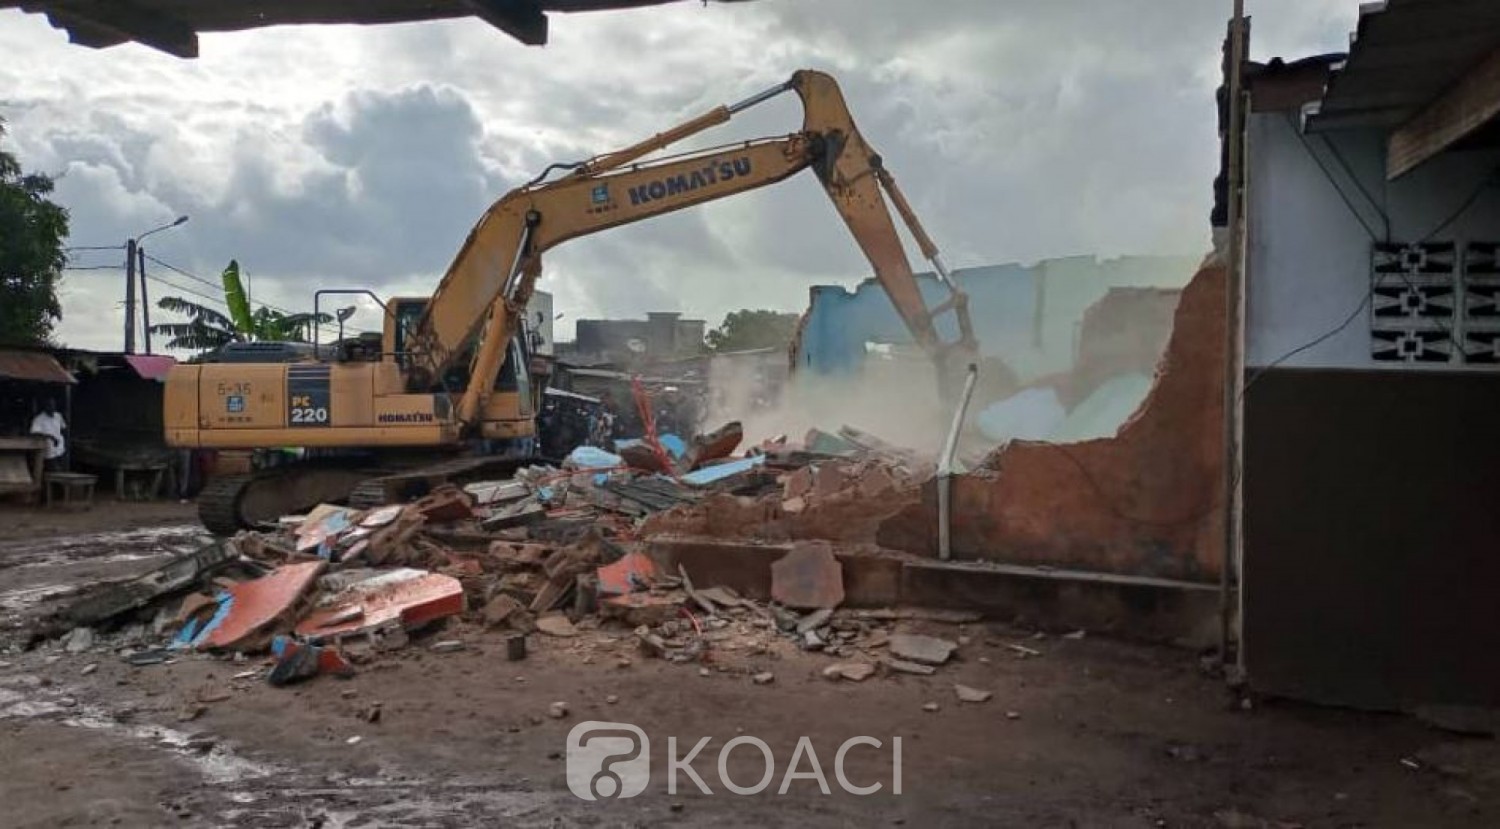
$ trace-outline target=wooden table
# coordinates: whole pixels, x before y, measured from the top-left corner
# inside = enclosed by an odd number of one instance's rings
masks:
[[[15,493],[40,494],[43,486],[43,474],[46,451],[51,441],[41,436],[22,436],[18,437],[0,437],[0,494]]]
[[[64,506],[71,508],[74,504],[74,492],[82,493],[84,509],[91,509],[94,490],[97,479],[97,475],[63,472],[46,472],[45,476],[46,486],[46,504],[51,505],[54,500],[52,496],[54,489],[60,490]]]

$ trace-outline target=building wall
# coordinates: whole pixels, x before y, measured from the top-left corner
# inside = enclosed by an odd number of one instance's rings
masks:
[[[1004,360],[1022,383],[1071,368],[1075,356],[1080,325],[1085,311],[1115,286],[1181,288],[1195,272],[1196,257],[1136,256],[1105,259],[1083,256],[1047,260],[1028,266],[1012,264],[960,269],[953,276],[970,298],[970,313],[982,356]],[[799,353],[802,366],[821,374],[848,373],[858,369],[865,359],[866,343],[911,344],[912,339],[887,295],[873,279],[861,283],[852,291],[839,286],[814,286]],[[945,301],[946,291],[932,274],[917,276],[929,308]],[[941,315],[936,324],[944,341],[955,340],[958,328],[952,314]]]
[[[1246,284],[1245,361],[1250,368],[1263,366],[1417,370],[1491,369],[1489,365],[1456,359],[1446,362],[1376,360],[1372,355],[1371,272],[1373,239],[1360,220],[1371,227],[1381,242],[1388,239],[1384,213],[1389,219],[1389,241],[1403,244],[1424,240],[1466,203],[1500,163],[1500,151],[1448,153],[1390,184],[1385,183],[1384,134],[1373,130],[1334,134],[1299,137],[1294,114],[1254,112],[1248,122],[1248,275]],[[1500,242],[1500,200],[1490,188],[1461,216],[1431,238],[1432,242],[1455,243],[1460,249],[1472,242]],[[1464,319],[1460,314],[1451,321],[1423,323],[1446,346],[1443,327],[1461,339]],[[1354,319],[1344,330],[1297,354],[1289,353],[1330,331],[1352,315]],[[1411,289],[1398,274],[1384,280],[1390,290]],[[1314,154],[1333,174],[1345,196],[1323,172]],[[1414,274],[1411,284],[1427,289],[1424,278]],[[1343,202],[1346,195],[1356,210]]]
[[[604,362],[621,362],[689,356],[701,352],[706,324],[704,320],[684,319],[677,312],[650,312],[645,320],[578,320],[576,331],[576,339],[570,351],[574,359]]]
[[[952,552],[955,558],[1212,584],[1222,574],[1222,536],[1225,270],[1209,261],[1182,291],[1170,337],[1149,395],[1116,436],[1066,444],[1016,440],[994,451],[978,469],[955,478],[953,483]],[[928,484],[923,501],[882,524],[878,538],[882,547],[935,554],[936,490]]]
[[[1500,531],[1500,511],[1486,507],[1500,464],[1500,440],[1489,426],[1500,403],[1500,385],[1486,333],[1495,328],[1481,311],[1496,288],[1477,243],[1500,241],[1500,202],[1488,181],[1500,158],[1494,151],[1449,153],[1389,185],[1384,180],[1384,135],[1374,130],[1300,137],[1292,114],[1256,111],[1248,121],[1247,277],[1244,337],[1242,649],[1251,684],[1261,692],[1341,705],[1410,710],[1424,704],[1500,704],[1500,676],[1493,659],[1500,616],[1493,589],[1500,572],[1491,553]],[[1388,261],[1373,246],[1385,242],[1451,244],[1451,253],[1429,248],[1423,268],[1371,276],[1376,263]],[[1429,316],[1382,315],[1373,310],[1398,306],[1404,296],[1428,302]],[[1393,346],[1403,341],[1412,349],[1403,356]]]

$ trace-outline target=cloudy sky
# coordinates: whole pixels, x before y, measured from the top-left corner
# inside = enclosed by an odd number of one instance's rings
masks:
[[[958,267],[1077,254],[1192,253],[1206,248],[1210,181],[1216,161],[1213,91],[1228,0],[760,0],[730,4],[688,2],[628,11],[553,16],[550,46],[528,48],[475,20],[373,27],[292,27],[201,37],[202,58],[186,62],[134,44],[98,51],[72,46],[40,16],[0,10],[0,109],[23,167],[58,176],[58,198],[72,213],[72,245],[111,245],[186,213],[191,222],[148,239],[148,253],[191,274],[212,278],[232,256],[251,274],[255,301],[309,311],[315,287],[368,286],[383,294],[428,294],[484,207],[555,160],[575,160],[628,144],[705,110],[779,82],[800,66],[826,69],[838,76],[865,135],[881,151],[951,263]],[[762,191],[570,243],[548,255],[541,287],[554,293],[564,339],[574,319],[676,310],[716,322],[735,307],[803,308],[810,284],[855,281],[870,272],[810,175]],[[1356,19],[1358,0],[1252,0],[1255,59],[1343,50]],[[116,270],[77,270],[66,276],[61,340],[74,347],[117,348],[121,345],[123,278]],[[725,140],[791,132],[801,123],[795,98],[785,98],[718,129]],[[119,253],[78,251],[76,266],[111,265]],[[152,273],[207,294],[213,289],[151,264]],[[155,294],[184,292],[153,282]]]

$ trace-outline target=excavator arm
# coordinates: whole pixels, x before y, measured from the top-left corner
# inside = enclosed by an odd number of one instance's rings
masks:
[[[737,104],[720,107],[636,145],[572,166],[570,173],[552,180],[538,180],[509,193],[493,204],[470,233],[433,296],[412,338],[413,386],[429,385],[463,356],[469,343],[478,341],[470,363],[470,379],[455,411],[467,428],[474,424],[502,364],[506,347],[540,273],[542,253],[567,240],[770,185],[812,168],[916,341],[942,362],[952,351],[969,360],[975,346],[965,298],[895,182],[855,126],[836,82],[825,73],[803,70],[785,83]],[[643,163],[638,160],[711,127],[727,122],[734,114],[786,91],[796,91],[804,106],[803,130],[785,137],[757,140]],[[890,201],[949,291],[949,298],[934,308],[926,306],[885,199]],[[950,311],[956,315],[959,337],[953,344],[940,341],[933,318]]]

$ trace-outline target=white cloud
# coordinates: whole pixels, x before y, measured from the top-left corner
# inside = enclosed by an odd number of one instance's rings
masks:
[[[201,59],[184,62],[132,44],[98,52],[71,46],[39,16],[0,11],[0,107],[23,165],[61,175],[57,194],[72,212],[74,244],[113,244],[183,213],[192,221],[148,241],[154,255],[211,279],[231,256],[253,274],[258,298],[307,310],[315,287],[369,285],[382,292],[422,294],[431,288],[486,205],[551,162],[575,160],[627,144],[782,79],[803,65],[837,74],[863,131],[884,155],[952,264],[962,266],[1079,253],[1188,252],[1204,246],[1215,146],[1213,92],[1229,0],[946,0],[761,0],[742,4],[681,3],[625,12],[557,16],[548,48],[525,48],[476,20],[376,27],[288,27],[203,38]],[[578,317],[638,315],[648,310],[677,310],[716,321],[737,307],[801,308],[812,283],[861,279],[869,271],[810,176],[763,191],[571,243],[549,254],[542,288],[555,291],[565,334]],[[1252,0],[1255,58],[1343,50],[1357,13],[1356,0]],[[69,274],[61,336],[74,345],[118,347],[120,274],[89,270]],[[782,99],[712,134],[713,141],[789,132],[800,123],[795,101]]]

